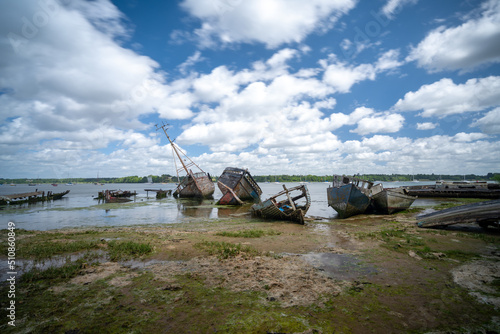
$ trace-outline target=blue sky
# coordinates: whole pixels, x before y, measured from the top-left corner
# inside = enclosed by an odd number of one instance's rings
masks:
[[[0,178],[77,177],[175,174],[171,149],[163,133],[155,131],[155,123],[170,123],[169,133],[194,161],[213,175],[218,175],[228,166],[247,168],[254,174],[317,174],[391,173],[482,174],[500,171],[500,2],[496,0],[381,0],[367,1],[345,0],[183,0],[179,1],[97,0],[8,0],[0,2]]]

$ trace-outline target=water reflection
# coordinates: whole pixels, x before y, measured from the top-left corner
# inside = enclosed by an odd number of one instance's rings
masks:
[[[143,224],[171,224],[187,222],[194,218],[205,219],[215,219],[233,217],[248,217],[251,204],[238,207],[223,207],[215,204],[222,195],[217,186],[213,199],[208,200],[184,199],[176,199],[171,196],[159,200],[151,196],[147,197],[145,188],[169,190],[174,188],[175,184],[159,185],[129,184],[110,184],[103,186],[98,186],[90,184],[75,184],[71,186],[59,185],[57,191],[61,192],[67,190],[71,191],[61,200],[50,202],[42,202],[31,204],[4,206],[0,212],[1,219],[6,222],[11,221],[16,223],[16,228],[46,230],[73,227],[92,226],[121,226]],[[328,206],[326,192],[328,183],[308,183],[307,187],[311,196],[311,206],[306,216],[317,221],[326,221],[336,218],[336,212]],[[95,198],[98,192],[107,189],[120,189],[126,191],[137,192],[137,196],[133,197],[133,201],[126,203],[99,203]],[[273,183],[263,183],[259,185],[263,191],[261,198],[266,199],[282,190],[282,185]],[[19,185],[15,187],[0,187],[0,195],[5,194],[31,192],[33,187],[26,185]],[[436,205],[437,201],[428,199],[417,199],[413,206],[429,206]],[[51,185],[38,185],[37,188],[42,191],[55,191]],[[286,187],[293,187],[299,183],[288,183]],[[391,186],[389,183],[383,186]]]
[[[177,199],[177,207],[178,213],[182,216],[188,217],[203,218],[209,218],[213,215],[213,211],[216,210],[213,206],[213,201],[201,199],[192,198],[188,199]]]

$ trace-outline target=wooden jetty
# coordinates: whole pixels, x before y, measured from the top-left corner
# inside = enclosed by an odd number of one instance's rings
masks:
[[[500,200],[493,200],[464,205],[442,210],[417,217],[419,227],[429,227],[444,226],[461,223],[477,223],[481,226],[495,225],[499,226],[500,218]]]
[[[54,193],[51,191],[46,192],[44,191],[39,191],[23,193],[7,195],[0,195],[0,205],[13,204],[33,203],[60,199],[71,191],[67,190],[67,191],[59,193]]]

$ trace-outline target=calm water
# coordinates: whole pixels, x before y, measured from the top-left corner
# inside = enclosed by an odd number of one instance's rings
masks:
[[[4,185],[0,186],[0,195],[32,192],[36,190],[57,192],[70,191],[63,199],[46,203],[26,204],[1,207],[0,212],[0,229],[7,227],[7,222],[11,221],[16,223],[16,227],[31,230],[47,230],[72,227],[95,226],[119,226],[184,223],[201,220],[225,218],[232,214],[243,214],[249,211],[250,205],[239,207],[217,208],[212,206],[222,195],[217,186],[215,188],[214,199],[201,202],[170,197],[160,200],[156,200],[155,193],[150,192],[148,198],[144,189],[161,189],[166,190],[175,188],[175,184],[108,184],[101,186],[90,184],[77,184],[70,186],[61,184],[56,187],[45,184],[35,186],[21,185],[14,186]],[[307,186],[313,202],[306,216],[328,220],[336,218],[336,212],[328,206],[326,191],[329,183],[308,183]],[[98,192],[106,189],[111,190],[123,190],[136,191],[138,195],[131,198],[133,202],[107,204],[94,200]],[[270,183],[259,184],[263,191],[261,198],[265,199],[283,190],[282,184]],[[412,206],[428,206],[435,205],[436,201],[427,199],[418,199]],[[395,187],[411,183],[387,182],[383,187]],[[299,183],[286,183],[287,189]],[[425,184],[422,182],[410,184]]]

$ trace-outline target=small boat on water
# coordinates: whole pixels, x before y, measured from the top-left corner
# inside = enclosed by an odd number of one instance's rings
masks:
[[[362,214],[367,210],[370,205],[372,195],[382,190],[382,186],[378,184],[375,187],[372,182],[353,177],[334,175],[332,186],[327,189],[328,205],[332,207],[338,213],[338,217],[342,219],[350,217],[358,214]]]
[[[416,217],[420,220],[418,224],[419,227],[428,227],[445,226],[460,223],[477,223],[481,226],[495,225],[495,226],[500,227],[500,200],[491,200],[482,202],[464,205],[442,210]]]
[[[188,157],[170,138],[167,133],[166,124],[161,125],[163,126],[157,126],[157,130],[162,129],[170,143],[173,151],[181,163],[182,167],[178,168],[174,158],[178,181],[179,179],[179,172],[183,170],[186,172],[186,176],[182,178],[173,194],[174,197],[187,198],[195,197],[202,198],[211,198],[215,190],[215,186],[209,174],[205,172]],[[189,168],[193,166],[195,167],[200,171],[195,173]],[[181,154],[190,162],[186,164],[181,155]]]
[[[372,193],[372,198],[375,209],[378,212],[386,214],[390,214],[408,209],[413,203],[417,197],[413,196],[409,196],[404,188],[388,188],[378,192]]]
[[[241,205],[247,200],[256,202],[260,200],[260,196],[262,193],[261,189],[250,174],[247,169],[242,169],[231,167],[227,167],[218,179],[218,186],[223,195],[217,203],[221,205]]]
[[[293,221],[304,225],[304,217],[310,207],[311,199],[306,185],[302,185],[287,189],[285,185],[282,186],[284,190],[271,197],[263,202],[255,204],[251,207],[252,214],[255,216],[271,219]]]

